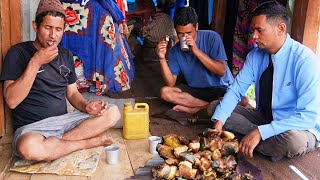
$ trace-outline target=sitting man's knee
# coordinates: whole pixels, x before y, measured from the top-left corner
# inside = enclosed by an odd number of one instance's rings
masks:
[[[113,126],[120,120],[121,116],[120,110],[119,110],[118,106],[114,105],[110,107],[108,107],[108,108],[106,112],[107,113],[103,113],[102,116],[104,116],[104,120],[105,119],[109,122],[105,125],[107,125],[109,129],[109,126],[113,127],[111,126]]]
[[[37,139],[34,139],[33,136],[27,135],[20,137],[19,140],[17,142],[16,148],[17,152],[22,158],[26,160],[30,160],[41,161],[45,159],[46,158],[41,156],[44,154],[40,152],[42,148],[41,147],[38,142]]]
[[[115,105],[110,107],[109,106],[109,110],[111,114],[112,114],[115,119],[120,119],[121,116],[120,111],[118,107],[118,106]]]
[[[298,133],[298,131],[289,131],[287,132],[289,139],[288,137],[287,148],[287,157],[291,158],[294,157],[303,155],[307,153],[308,149],[308,143],[307,136],[301,136],[301,133]]]

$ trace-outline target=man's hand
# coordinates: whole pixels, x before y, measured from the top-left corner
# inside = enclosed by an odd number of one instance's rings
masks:
[[[193,53],[195,53],[196,50],[199,50],[194,39],[190,35],[186,34],[185,37],[186,37],[185,42],[190,48]]]
[[[250,157],[251,159],[253,156],[253,151],[255,148],[259,143],[261,139],[261,136],[259,131],[258,128],[256,128],[248,134],[241,140],[240,145],[240,152],[241,152],[246,156]]]
[[[41,66],[41,65],[46,64],[50,62],[57,56],[58,56],[58,47],[55,45],[51,45],[53,46],[47,46],[49,47],[39,49],[34,55],[32,59],[38,64]]]
[[[159,42],[156,48],[157,56],[158,54],[159,59],[163,59],[167,58],[165,57],[167,50],[167,42],[164,40],[163,40]]]
[[[101,115],[106,108],[107,108],[108,104],[107,102],[100,100],[96,101],[93,101],[87,104],[85,108],[85,109],[88,114],[95,115]]]
[[[212,128],[212,129],[216,129],[220,131],[222,131],[223,124],[220,120],[216,120]]]

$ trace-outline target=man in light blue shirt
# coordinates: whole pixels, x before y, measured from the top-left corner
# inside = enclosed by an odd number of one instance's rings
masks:
[[[228,90],[221,102],[213,102],[209,107],[208,112],[213,111],[216,104],[218,104],[211,119],[214,123],[213,128],[220,129],[224,128],[245,135],[240,142],[240,151],[245,155],[249,157],[253,157],[253,149],[261,153],[271,157],[271,160],[276,161],[284,157],[290,158],[303,155],[317,149],[319,145],[320,135],[320,62],[312,51],[291,38],[287,33],[287,29],[289,22],[289,16],[285,7],[274,1],[264,3],[257,7],[254,11],[251,25],[253,30],[253,37],[258,46],[249,53],[244,66]],[[237,103],[246,92],[248,88],[253,82],[256,83],[256,91],[257,109],[249,109],[237,105]]]

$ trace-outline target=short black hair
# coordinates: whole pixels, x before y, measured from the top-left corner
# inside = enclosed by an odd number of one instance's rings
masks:
[[[276,1],[266,1],[268,2],[264,2],[259,5],[255,9],[252,13],[252,17],[258,16],[261,15],[266,15],[267,20],[284,22],[288,28],[290,21],[290,17],[288,12],[285,6]]]
[[[175,27],[178,26],[176,25],[185,26],[191,23],[196,27],[197,22],[198,20],[198,16],[194,8],[190,7],[182,7],[178,9],[177,9],[174,15],[174,25]]]
[[[60,17],[64,19],[64,22],[66,22],[66,18],[64,14],[60,12],[54,11],[45,11],[45,12],[38,14],[35,19],[35,22],[37,26],[37,28],[39,28],[42,22],[44,17],[48,15],[50,15],[56,17]]]

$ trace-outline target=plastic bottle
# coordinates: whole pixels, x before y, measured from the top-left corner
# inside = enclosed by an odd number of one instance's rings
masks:
[[[136,103],[133,109],[131,102],[126,102],[128,103],[124,103],[123,114],[123,136],[127,139],[140,139],[147,138],[149,135],[149,105],[146,103]]]

